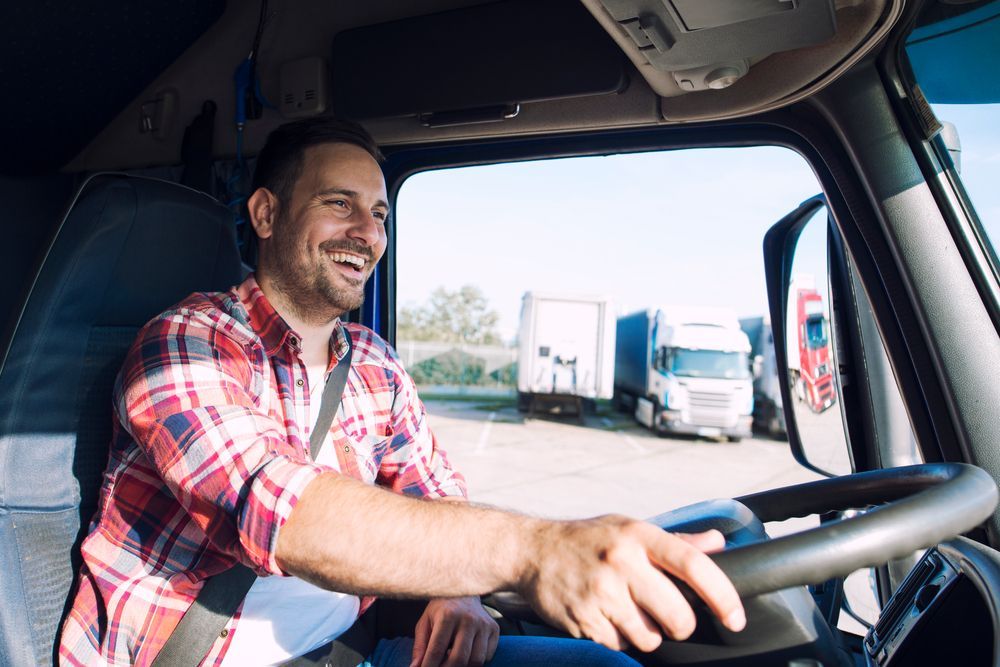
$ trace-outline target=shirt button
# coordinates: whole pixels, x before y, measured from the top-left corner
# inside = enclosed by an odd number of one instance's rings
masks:
[[[297,386],[302,387],[304,383],[305,382],[301,379],[297,379],[296,384]]]
[[[222,637],[224,638],[228,636],[229,632],[229,630],[227,629],[223,629],[220,633],[220,637]]]
[[[351,449],[349,445],[345,445],[344,447],[344,451],[347,453],[350,453]]]

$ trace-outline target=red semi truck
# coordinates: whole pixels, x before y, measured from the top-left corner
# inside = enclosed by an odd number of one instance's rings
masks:
[[[822,297],[810,279],[793,280],[789,292],[790,308],[794,302],[796,317],[788,319],[788,366],[794,395],[809,406],[815,412],[823,412],[836,402],[836,392],[833,380],[832,356],[830,352],[829,323]]]

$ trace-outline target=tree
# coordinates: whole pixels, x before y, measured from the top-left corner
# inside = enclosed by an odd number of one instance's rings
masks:
[[[465,285],[452,292],[441,286],[434,290],[426,304],[411,308],[404,307],[400,311],[397,326],[397,335],[400,340],[431,341],[486,345],[500,344],[501,340],[496,328],[500,315],[490,308],[486,297],[477,286]]]

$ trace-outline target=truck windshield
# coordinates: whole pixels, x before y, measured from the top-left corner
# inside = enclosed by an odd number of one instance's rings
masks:
[[[825,319],[821,316],[817,317],[811,317],[806,320],[806,338],[808,347],[815,349],[825,347],[828,342]]]
[[[738,379],[745,379],[749,377],[749,362],[746,354],[742,352],[726,352],[714,350],[695,350],[676,347],[673,351],[671,369],[674,374],[679,376],[692,377]]]

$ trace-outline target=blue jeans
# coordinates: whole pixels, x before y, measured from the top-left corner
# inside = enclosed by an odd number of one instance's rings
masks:
[[[500,637],[493,659],[486,664],[490,667],[555,667],[561,665],[577,667],[637,667],[638,663],[624,654],[613,651],[591,641],[537,636],[504,635]],[[409,667],[412,658],[413,638],[380,639],[372,655],[358,667]]]

